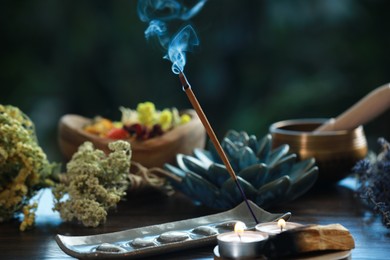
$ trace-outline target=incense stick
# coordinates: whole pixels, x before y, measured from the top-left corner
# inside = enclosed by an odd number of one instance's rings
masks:
[[[249,204],[245,194],[230,163],[222,147],[217,138],[215,133],[203,111],[203,110],[194,93],[192,90],[190,85],[186,77],[183,72],[179,72],[179,78],[183,87],[183,89],[201,121],[204,126],[209,137],[217,151],[224,164],[232,178],[235,182],[248,208],[256,223],[259,223],[252,209]]]

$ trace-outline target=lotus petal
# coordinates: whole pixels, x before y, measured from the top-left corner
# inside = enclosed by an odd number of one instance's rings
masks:
[[[277,203],[284,202],[283,199],[291,184],[290,178],[287,176],[283,176],[278,179],[271,182],[263,186],[258,190],[258,194],[255,200],[255,201],[258,205],[262,205],[265,208],[271,206],[274,202],[275,204]]]
[[[186,174],[186,172],[181,169],[176,167],[169,164],[165,164],[164,167],[167,170],[180,178],[180,179],[185,178]]]
[[[182,188],[181,190],[190,197],[196,200],[197,201],[202,202],[206,204],[212,204],[213,201],[217,198],[219,191],[218,187],[217,187],[200,176],[195,173],[191,172],[187,172],[186,178],[184,178],[181,184],[182,184]]]
[[[291,169],[293,165],[296,160],[297,156],[296,154],[290,154],[278,160],[270,169],[267,177],[266,182],[269,182],[279,178],[280,177],[284,175],[289,175]]]
[[[183,157],[186,155],[182,154],[177,154],[176,158],[176,162],[179,167],[183,170],[185,171],[189,171],[189,170],[183,161]]]
[[[309,158],[302,161],[300,161],[293,165],[289,175],[292,180],[299,178],[299,176],[310,169],[314,166],[315,166],[315,159],[313,158]]]
[[[246,145],[247,144],[249,139],[249,134],[248,136],[247,132],[243,131],[240,131],[239,135],[239,139],[238,141],[244,145]]]
[[[259,150],[259,144],[256,136],[254,135],[250,135],[247,143],[247,146],[252,149],[253,152],[257,155],[257,154]]]
[[[269,168],[271,168],[283,157],[289,152],[289,146],[290,145],[284,144],[273,150],[272,151],[269,156],[270,157],[266,160],[266,164],[267,164]]]
[[[193,152],[194,152],[195,157],[202,161],[207,169],[212,163],[213,165],[214,161],[212,160],[212,156],[209,151],[203,150],[205,149],[195,148]]]
[[[240,133],[234,130],[230,130],[225,134],[225,138],[226,138],[232,141],[233,143],[239,141],[240,139]]]
[[[179,156],[178,154],[177,159],[179,165],[180,165],[184,164],[186,168],[187,169],[192,172],[194,172],[196,173],[207,180],[211,181],[210,180],[210,176],[206,167],[202,162],[194,157],[183,155]],[[179,162],[180,160],[180,164]]]
[[[237,168],[237,163],[239,155],[239,149],[236,144],[234,144],[229,138],[228,140],[226,137],[222,140],[221,144],[221,148],[222,147],[227,157],[233,168]],[[222,161],[216,149],[213,145],[209,143],[209,150],[215,162],[222,163]]]
[[[227,196],[231,202],[231,206],[233,206],[237,205],[243,201],[243,197],[235,181],[231,178],[230,178],[222,185],[221,190],[221,194],[223,194]],[[237,180],[245,194],[248,199],[252,199],[256,197],[257,191],[251,184],[242,178],[238,176],[237,175]]]
[[[259,140],[257,155],[258,158],[260,162],[264,162],[264,163],[268,160],[271,149],[272,136],[269,134],[268,134]]]
[[[249,182],[256,190],[264,184],[268,174],[268,169],[266,165],[262,163],[258,164],[255,164],[244,169],[240,172],[237,175]]]
[[[318,177],[318,168],[319,167],[315,166],[309,170],[303,173],[299,178],[294,180],[293,184],[290,189],[286,195],[286,200],[290,201],[295,199],[307,192],[315,183]]]
[[[224,138],[222,143],[221,145],[228,156],[234,159],[238,159],[239,155],[239,149],[236,144],[231,141],[230,139]]]
[[[230,175],[225,166],[221,164],[215,163],[214,163],[209,167],[208,171],[209,177],[212,181],[212,183],[219,187],[221,187],[225,181],[229,179],[230,177]]]
[[[224,138],[223,143],[222,141],[221,145],[227,156],[230,163],[234,170],[237,170],[238,168],[238,163],[240,155],[239,149],[233,142],[228,139]]]
[[[255,154],[252,150],[251,148],[247,147],[242,147],[239,152],[238,169],[243,169],[247,167],[257,163],[258,161],[258,160]]]
[[[172,177],[168,175],[164,176],[169,179],[168,180],[174,189],[175,189],[185,194],[187,194],[186,190],[185,189],[187,188],[183,181],[186,177],[187,173],[180,169],[174,166],[167,164],[165,164],[164,167],[167,170],[175,176],[176,176],[180,177],[177,179]]]

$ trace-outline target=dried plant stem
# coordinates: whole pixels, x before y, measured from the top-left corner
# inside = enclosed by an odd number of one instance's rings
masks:
[[[184,90],[190,102],[204,126],[209,137],[217,151],[224,164],[232,178],[235,182],[248,208],[256,223],[259,223],[252,209],[249,204],[245,194],[230,163],[218,139],[205,114],[204,113],[202,108],[190,86],[183,72],[179,72],[179,78]]]

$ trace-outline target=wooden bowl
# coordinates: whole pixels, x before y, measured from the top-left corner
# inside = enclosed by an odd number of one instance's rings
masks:
[[[130,142],[132,151],[132,160],[140,163],[147,168],[156,167],[161,167],[166,163],[174,163],[176,154],[180,153],[187,154],[191,154],[194,148],[204,148],[206,140],[205,130],[199,118],[194,110],[186,110],[182,112],[189,114],[192,118],[191,121],[183,125],[178,126],[171,130],[165,133],[161,136],[142,141],[140,140],[126,140]],[[59,122],[59,132],[58,134],[60,150],[68,161],[77,150],[80,145],[86,141],[92,142],[96,148],[100,149],[108,153],[108,143],[116,141],[108,138],[103,138],[89,133],[83,130],[84,126],[91,122],[92,119],[78,115],[70,114],[62,116]]]
[[[329,131],[314,133],[315,129],[328,120],[326,119],[295,119],[276,122],[270,126],[270,132],[272,136],[272,146],[277,147],[283,144],[288,144],[292,152],[296,153],[301,160],[311,157],[314,157],[319,168],[319,177],[318,184],[334,183],[340,180],[350,174],[353,167],[357,161],[363,159],[366,155],[368,150],[366,139],[362,125],[352,130],[345,130]]]

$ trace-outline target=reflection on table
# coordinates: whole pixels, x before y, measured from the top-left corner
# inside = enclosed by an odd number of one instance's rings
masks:
[[[116,210],[109,213],[106,224],[95,228],[87,228],[75,223],[63,223],[58,214],[51,211],[53,204],[50,190],[46,190],[41,199],[37,213],[36,228],[23,232],[18,231],[19,222],[15,220],[0,224],[0,245],[1,259],[72,259],[61,250],[54,239],[56,234],[71,235],[92,235],[112,232],[192,218],[218,213],[218,211],[209,209],[203,206],[194,204],[186,197],[178,193],[171,197],[167,197],[156,191],[150,190],[128,194],[125,201],[121,202]],[[348,228],[355,240],[355,248],[352,252],[352,259],[387,259],[390,252],[390,231],[384,227],[379,216],[373,215],[371,211],[365,207],[350,188],[344,187],[352,184],[345,181],[340,185],[324,188],[315,188],[300,198],[292,202],[267,209],[270,212],[292,212],[292,221],[304,224],[319,224],[324,225],[334,223],[339,223]],[[213,249],[215,245],[190,249],[157,256],[160,259],[213,259]],[[157,259],[152,257],[147,259]]]

